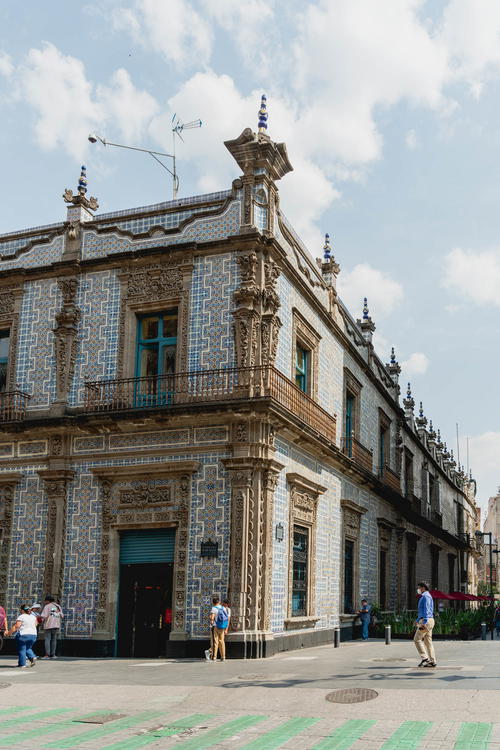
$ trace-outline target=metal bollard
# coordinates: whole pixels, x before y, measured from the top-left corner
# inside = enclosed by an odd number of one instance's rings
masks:
[[[391,643],[391,625],[385,625],[385,645],[390,645]]]
[[[336,627],[335,629],[334,627],[334,647],[337,648],[340,646],[340,627]]]
[[[487,636],[487,624],[484,622],[482,622],[481,625],[481,640],[486,640]]]

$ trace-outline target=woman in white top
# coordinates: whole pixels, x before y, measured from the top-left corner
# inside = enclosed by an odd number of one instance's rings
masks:
[[[6,634],[7,636],[15,634],[18,652],[18,667],[22,668],[26,668],[26,658],[28,658],[32,667],[36,664],[36,656],[32,648],[37,638],[37,619],[34,615],[30,614],[30,607],[23,604],[20,608],[20,612],[15,623]]]

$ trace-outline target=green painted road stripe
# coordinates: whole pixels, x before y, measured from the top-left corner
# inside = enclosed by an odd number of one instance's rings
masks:
[[[72,748],[72,747],[94,739],[99,739],[120,730],[131,727],[158,716],[163,712],[156,711],[154,712],[146,712],[114,721],[95,729],[83,732],[62,740],[56,741],[43,745],[44,748]]]
[[[492,729],[492,724],[488,723],[474,722],[467,722],[462,724],[458,737],[454,746],[454,750],[487,750],[488,744]]]
[[[267,716],[246,716],[226,723],[215,729],[209,731],[202,736],[193,738],[182,743],[180,746],[183,750],[203,750],[230,738],[234,735],[268,718]]]
[[[274,750],[293,738],[301,732],[319,721],[319,719],[313,718],[294,718],[282,724],[247,744],[241,746],[246,750]]]
[[[416,750],[422,739],[432,726],[432,722],[408,721],[402,724],[381,747],[381,750]]]
[[[156,742],[159,738],[177,735],[186,729],[192,728],[209,720],[215,716],[212,714],[193,714],[181,720],[174,720],[170,721],[171,727],[158,730],[142,736],[135,736],[101,748],[101,750],[134,750]]]
[[[102,716],[109,715],[109,711],[105,712],[93,712],[77,719],[67,719],[63,721],[43,725],[36,728],[14,733],[0,739],[0,747],[13,745],[28,739],[35,739],[39,736],[44,733],[56,732],[62,729],[74,726],[74,722],[80,720],[98,715]]]
[[[28,722],[35,721],[46,718],[60,715],[71,710],[67,708],[65,709],[56,709],[33,714],[26,715],[17,718],[0,721],[0,730],[3,730],[12,727],[22,726]]]
[[[359,739],[376,723],[375,720],[349,720],[335,730],[327,737],[322,740],[311,749],[314,750],[347,750],[353,746],[355,742]]]
[[[18,706],[16,707],[12,707],[0,710],[0,715],[15,713],[17,713],[23,711],[33,710],[33,706],[24,706],[20,707]]]

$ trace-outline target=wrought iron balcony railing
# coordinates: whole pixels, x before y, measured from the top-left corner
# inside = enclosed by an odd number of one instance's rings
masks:
[[[373,451],[367,448],[358,440],[353,436],[341,438],[341,448],[342,452],[362,468],[372,473],[373,471]]]
[[[325,410],[279,371],[270,365],[250,368],[233,368],[188,372],[171,375],[86,382],[84,410],[88,413],[151,409],[232,400],[247,400],[255,398],[270,398],[314,431],[332,443],[336,441],[336,417]]]
[[[22,421],[25,417],[26,410],[30,396],[24,392],[15,390],[17,391],[0,392],[0,421]]]

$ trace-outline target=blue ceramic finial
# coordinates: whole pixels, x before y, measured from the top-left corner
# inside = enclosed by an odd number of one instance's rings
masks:
[[[330,235],[327,232],[325,235],[325,242],[323,250],[324,258],[325,261],[329,261],[331,258]]]
[[[82,165],[81,168],[81,172],[80,177],[78,183],[78,192],[80,195],[84,195],[87,191],[86,166]]]
[[[395,350],[393,346],[391,349],[390,363],[392,364],[396,364],[396,361]]]
[[[267,121],[268,117],[267,110],[267,98],[264,93],[261,98],[261,105],[258,114],[259,119],[258,122],[258,133],[265,133],[267,129]]]
[[[424,416],[423,408],[423,404],[421,400],[420,404],[419,413],[419,417],[422,419]]]
[[[369,316],[369,311],[368,306],[367,299],[365,296],[364,301],[363,314],[363,318],[364,320],[368,320]]]

